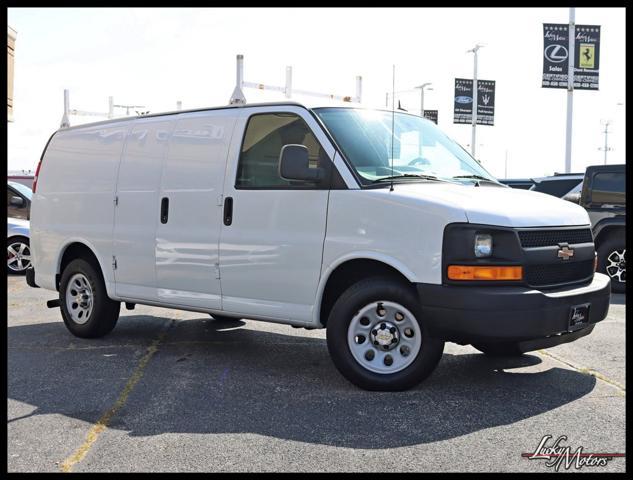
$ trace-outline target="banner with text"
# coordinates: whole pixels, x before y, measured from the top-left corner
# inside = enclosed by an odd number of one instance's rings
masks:
[[[436,124],[438,123],[438,110],[426,110],[425,108],[424,113],[424,118],[426,118],[432,121]]]
[[[454,112],[454,124],[472,124],[473,87],[473,80],[469,79],[455,78],[455,85]],[[485,125],[494,126],[495,91],[495,81],[483,80],[478,79],[477,112],[477,125]]]
[[[543,67],[542,88],[568,88],[569,24],[543,24],[544,41],[543,58]],[[575,30],[574,57],[574,89],[599,90],[599,66],[600,26],[592,25],[576,25]]]

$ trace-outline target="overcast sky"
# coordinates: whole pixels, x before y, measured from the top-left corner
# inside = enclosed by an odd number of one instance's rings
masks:
[[[506,152],[508,160],[508,177],[540,176],[564,171],[566,102],[566,90],[541,88],[543,46],[542,23],[568,23],[568,8],[488,9],[439,8],[427,9],[176,9],[12,8],[8,10],[8,24],[17,31],[15,64],[14,123],[8,124],[8,169],[34,169],[49,136],[58,128],[63,111],[63,88],[70,88],[71,108],[106,112],[110,95],[116,104],[145,105],[152,113],[175,109],[179,99],[184,109],[227,104],[235,84],[235,54],[245,54],[245,80],[283,86],[286,65],[293,65],[293,87],[300,89],[354,95],[356,74],[363,77],[363,104],[384,106],[386,92],[391,90],[392,65],[396,64],[396,92],[430,81],[435,88],[425,94],[425,109],[439,109],[439,126],[469,150],[471,126],[453,124],[454,77],[473,78],[473,56],[465,52],[477,43],[485,44],[479,55],[478,78],[496,81],[495,126],[477,127],[477,156],[496,177],[504,177]],[[608,163],[625,163],[625,10],[621,8],[577,8],[576,24],[601,25],[600,54],[600,91],[575,91],[574,106],[572,171],[584,171],[585,166],[603,163],[603,120],[610,119]],[[283,94],[245,89],[248,102],[283,100]],[[420,109],[419,91],[401,95],[402,106],[416,112]],[[74,116],[70,124],[86,123],[100,118]]]

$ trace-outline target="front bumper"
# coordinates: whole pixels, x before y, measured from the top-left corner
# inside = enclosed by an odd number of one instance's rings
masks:
[[[521,286],[456,286],[416,284],[429,334],[438,338],[463,344],[482,342],[512,342],[523,343],[531,349],[545,348],[574,340],[591,332],[596,323],[604,319],[608,313],[610,298],[610,279],[605,275],[596,273],[590,284],[543,291]],[[572,333],[568,329],[571,307],[590,302],[588,325]]]

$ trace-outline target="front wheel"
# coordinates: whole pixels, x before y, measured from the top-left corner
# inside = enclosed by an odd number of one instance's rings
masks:
[[[366,390],[393,391],[406,390],[418,384],[430,375],[440,360],[445,342],[430,337],[424,324],[419,302],[409,285],[382,277],[374,277],[359,282],[348,288],[336,301],[327,320],[327,346],[333,361],[340,373],[352,383]]]
[[[114,328],[118,320],[120,309],[120,303],[112,300],[108,297],[101,273],[93,264],[83,259],[76,259],[69,263],[63,271],[60,282],[59,295],[61,311],[64,322],[69,331],[79,338],[95,338],[104,336]]]

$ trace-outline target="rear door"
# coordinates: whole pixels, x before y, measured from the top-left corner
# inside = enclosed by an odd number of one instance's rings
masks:
[[[334,150],[315,120],[306,109],[291,106],[277,107],[240,108],[241,116],[236,126],[224,188],[224,217],[220,246],[220,266],[224,309],[253,318],[264,317],[301,323],[310,321],[319,280],[326,226],[329,182],[315,183],[283,180],[278,173],[279,154],[285,144],[303,144],[308,148],[311,166],[325,168],[328,179],[333,170],[331,164]]]
[[[160,193],[156,206],[157,226],[155,244],[157,293],[159,300],[166,303],[200,308],[221,309],[218,248],[222,216],[221,206],[223,183],[229,146],[238,109],[227,109],[190,113],[179,115],[170,140],[169,149],[163,165]]]

